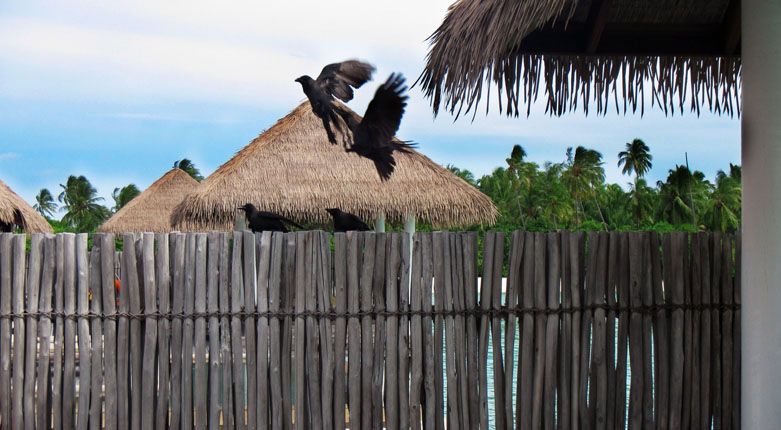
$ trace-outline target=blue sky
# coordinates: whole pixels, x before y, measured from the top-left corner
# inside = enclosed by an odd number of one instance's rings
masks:
[[[100,2],[73,0],[66,2],[30,1],[0,4],[0,178],[32,205],[40,188],[47,188],[56,196],[69,174],[86,175],[110,208],[112,189],[134,183],[143,190],[170,169],[175,159],[190,158],[206,177],[255,137],[305,99],[295,78],[303,74],[316,75],[325,64],[350,58],[366,59],[377,67],[374,81],[363,86],[349,106],[363,113],[377,85],[392,72],[402,72],[413,82],[422,70],[428,45],[425,40],[441,22],[452,0],[376,2],[338,0],[326,2],[190,1],[141,2],[137,1]],[[484,105],[473,122],[469,116],[455,121],[446,113],[434,119],[428,100],[414,87],[398,137],[418,142],[420,151],[436,162],[469,169],[478,177],[503,164],[515,143],[524,146],[532,162],[563,161],[566,147],[583,145],[603,152],[607,181],[624,184],[629,181],[616,166],[617,154],[627,142],[639,136],[648,144],[654,157],[649,182],[665,178],[668,170],[684,162],[684,152],[688,152],[690,166],[712,178],[718,170],[740,161],[740,119],[709,114],[667,117],[647,106],[645,116],[609,114],[603,117],[576,112],[557,119],[545,116],[542,100],[533,107],[530,117],[505,118],[495,109],[485,117]]]

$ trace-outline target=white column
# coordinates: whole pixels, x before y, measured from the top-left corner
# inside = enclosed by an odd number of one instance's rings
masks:
[[[742,114],[743,230],[742,286],[741,405],[742,429],[781,429],[781,0],[742,0],[742,80],[743,110]]]
[[[376,216],[375,226],[375,232],[380,233],[385,232],[385,212],[381,210],[378,212]]]
[[[415,213],[413,212],[409,212],[405,215],[404,220],[404,231],[410,234],[411,236],[415,231],[416,226]]]

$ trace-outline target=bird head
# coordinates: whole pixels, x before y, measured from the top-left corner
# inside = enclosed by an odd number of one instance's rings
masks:
[[[334,216],[338,215],[341,211],[340,209],[336,208],[326,208],[328,209],[324,209],[328,212],[333,216]]]
[[[303,75],[298,78],[294,80],[299,83],[304,87],[305,87],[310,84],[313,80],[310,76],[306,75]]]
[[[253,212],[255,209],[254,205],[250,204],[252,203],[248,203],[236,209],[244,210],[247,213]]]

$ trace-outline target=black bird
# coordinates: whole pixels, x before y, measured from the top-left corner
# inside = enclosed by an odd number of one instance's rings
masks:
[[[407,89],[403,75],[394,73],[390,75],[387,81],[377,89],[374,97],[368,106],[365,115],[360,122],[352,115],[348,115],[340,109],[340,113],[346,121],[353,135],[351,146],[345,150],[349,152],[354,152],[373,161],[382,181],[389,179],[394,170],[396,163],[392,155],[393,151],[409,153],[414,146],[407,142],[395,141],[394,137],[399,127],[406,105],[408,97],[405,93]]]
[[[245,211],[246,216],[249,228],[254,232],[267,231],[274,231],[289,232],[285,224],[289,224],[298,228],[303,229],[303,227],[296,223],[280,215],[271,212],[261,211],[257,210],[252,204],[248,203],[238,208]]]
[[[294,81],[301,83],[303,90],[310,102],[313,111],[322,121],[330,142],[336,144],[336,138],[331,128],[331,123],[339,131],[343,130],[338,116],[342,113],[335,110],[334,97],[346,102],[353,98],[353,88],[358,88],[370,79],[375,69],[372,65],[356,60],[349,60],[343,62],[330,64],[324,67],[316,80],[305,74]]]
[[[13,232],[13,228],[14,224],[12,223],[8,223],[1,221],[0,222],[0,233],[5,232]]]
[[[370,229],[368,225],[355,215],[350,213],[344,212],[337,208],[330,208],[325,210],[329,212],[333,219],[334,225],[334,232],[359,231],[369,231]]]

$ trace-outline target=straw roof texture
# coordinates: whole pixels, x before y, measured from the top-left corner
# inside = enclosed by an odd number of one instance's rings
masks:
[[[53,233],[53,229],[46,219],[36,211],[20,197],[7,186],[4,182],[0,180],[0,221],[9,224],[15,224],[27,233]]]
[[[300,222],[329,224],[332,218],[324,209],[335,207],[353,213],[366,220],[373,220],[379,210],[385,211],[387,221],[399,223],[408,212],[414,212],[418,220],[429,222],[436,227],[472,225],[495,220],[497,212],[490,199],[475,188],[418,152],[408,154],[393,152],[398,165],[390,180],[382,182],[372,162],[353,153],[346,153],[342,146],[329,144],[321,121],[313,113],[307,100],[250,143],[203,181],[174,211],[172,222],[175,228],[184,231],[231,230],[238,206],[251,202],[260,210],[272,211]]]
[[[170,218],[174,209],[184,198],[187,194],[195,189],[199,183],[181,169],[175,168],[168,172],[152,184],[145,190],[134,198],[99,227],[98,232],[120,234],[127,232],[156,232],[163,233],[172,231],[170,223]]]
[[[440,107],[456,115],[477,109],[484,91],[489,99],[492,83],[496,86],[499,110],[517,117],[525,104],[527,116],[531,105],[537,99],[541,80],[547,98],[546,113],[558,116],[581,108],[588,114],[589,102],[594,103],[598,113],[644,110],[646,97],[667,114],[688,109],[699,114],[701,108],[731,115],[740,113],[740,0],[459,0],[451,6],[442,24],[430,37],[431,46],[424,71],[418,80],[437,114]],[[491,102],[486,100],[486,113]]]

